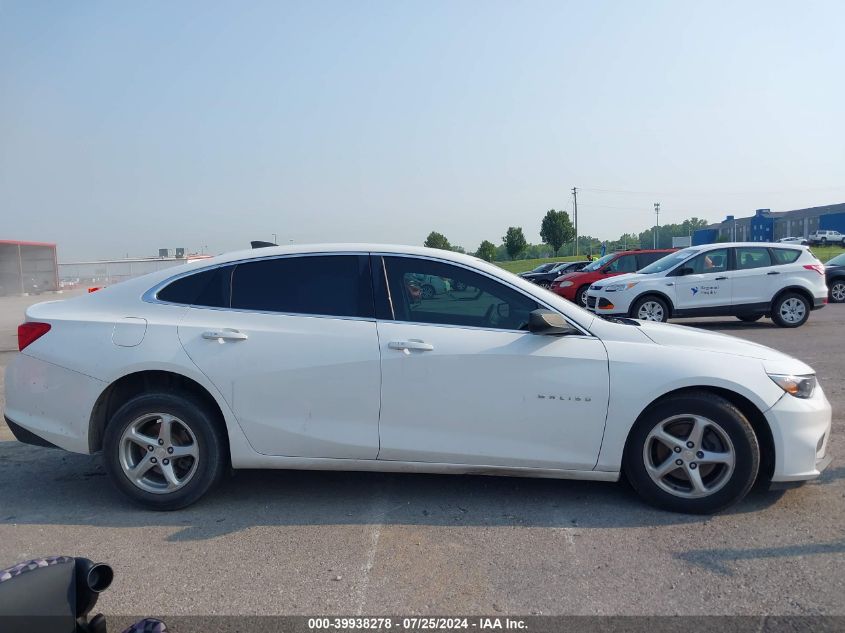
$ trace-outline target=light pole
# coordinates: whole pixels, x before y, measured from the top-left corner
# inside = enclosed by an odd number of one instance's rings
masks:
[[[654,203],[654,207],[656,219],[656,226],[654,236],[654,249],[657,249],[659,229],[659,222],[660,202]]]
[[[277,234],[272,232],[273,240],[274,245],[277,245]]]

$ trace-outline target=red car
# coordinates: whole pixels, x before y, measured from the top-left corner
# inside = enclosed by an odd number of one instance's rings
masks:
[[[605,278],[626,273],[632,273],[673,252],[678,249],[658,249],[654,250],[633,250],[610,253],[599,259],[589,264],[580,271],[563,275],[555,279],[549,289],[561,296],[582,306],[586,306],[586,291],[591,284]]]

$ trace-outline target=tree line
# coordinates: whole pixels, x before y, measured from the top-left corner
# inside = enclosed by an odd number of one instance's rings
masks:
[[[472,254],[486,261],[502,261],[520,259],[531,259],[572,256],[576,253],[575,230],[568,213],[562,210],[549,209],[543,217],[540,226],[541,244],[530,244],[525,237],[522,227],[510,226],[498,245],[485,239]],[[654,226],[637,234],[627,233],[614,240],[605,240],[606,252],[635,248],[652,249],[656,243],[656,248],[671,248],[673,237],[691,236],[696,230],[706,227],[709,223],[703,219],[693,217],[676,224],[667,224],[659,227],[655,242],[655,231]],[[428,247],[467,253],[463,247],[451,244],[446,235],[432,230],[423,244]],[[601,251],[602,240],[588,235],[579,235],[577,242],[577,252],[581,255],[596,255]]]

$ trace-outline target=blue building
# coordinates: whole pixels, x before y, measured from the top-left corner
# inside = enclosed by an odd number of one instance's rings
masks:
[[[773,212],[769,209],[758,209],[753,216],[738,218],[729,214],[724,221],[710,225],[693,233],[692,245],[713,243],[719,240],[726,241],[754,241],[767,242],[776,241],[785,237],[797,237],[806,238],[818,229],[838,230],[845,233],[845,203],[788,211]]]

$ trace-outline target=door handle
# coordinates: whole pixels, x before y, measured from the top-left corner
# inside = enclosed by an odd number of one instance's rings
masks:
[[[766,274],[768,275],[776,275],[780,274],[780,271],[771,271]]]
[[[721,277],[716,277],[715,280],[725,280],[728,278],[725,276],[719,276]]]
[[[401,351],[406,355],[410,354],[410,350],[419,351],[433,351],[434,346],[417,339],[412,339],[404,341],[392,341],[387,344],[390,349]]]
[[[215,340],[221,344],[228,340],[235,341],[248,339],[248,335],[235,329],[227,329],[207,331],[202,333],[202,339]]]

